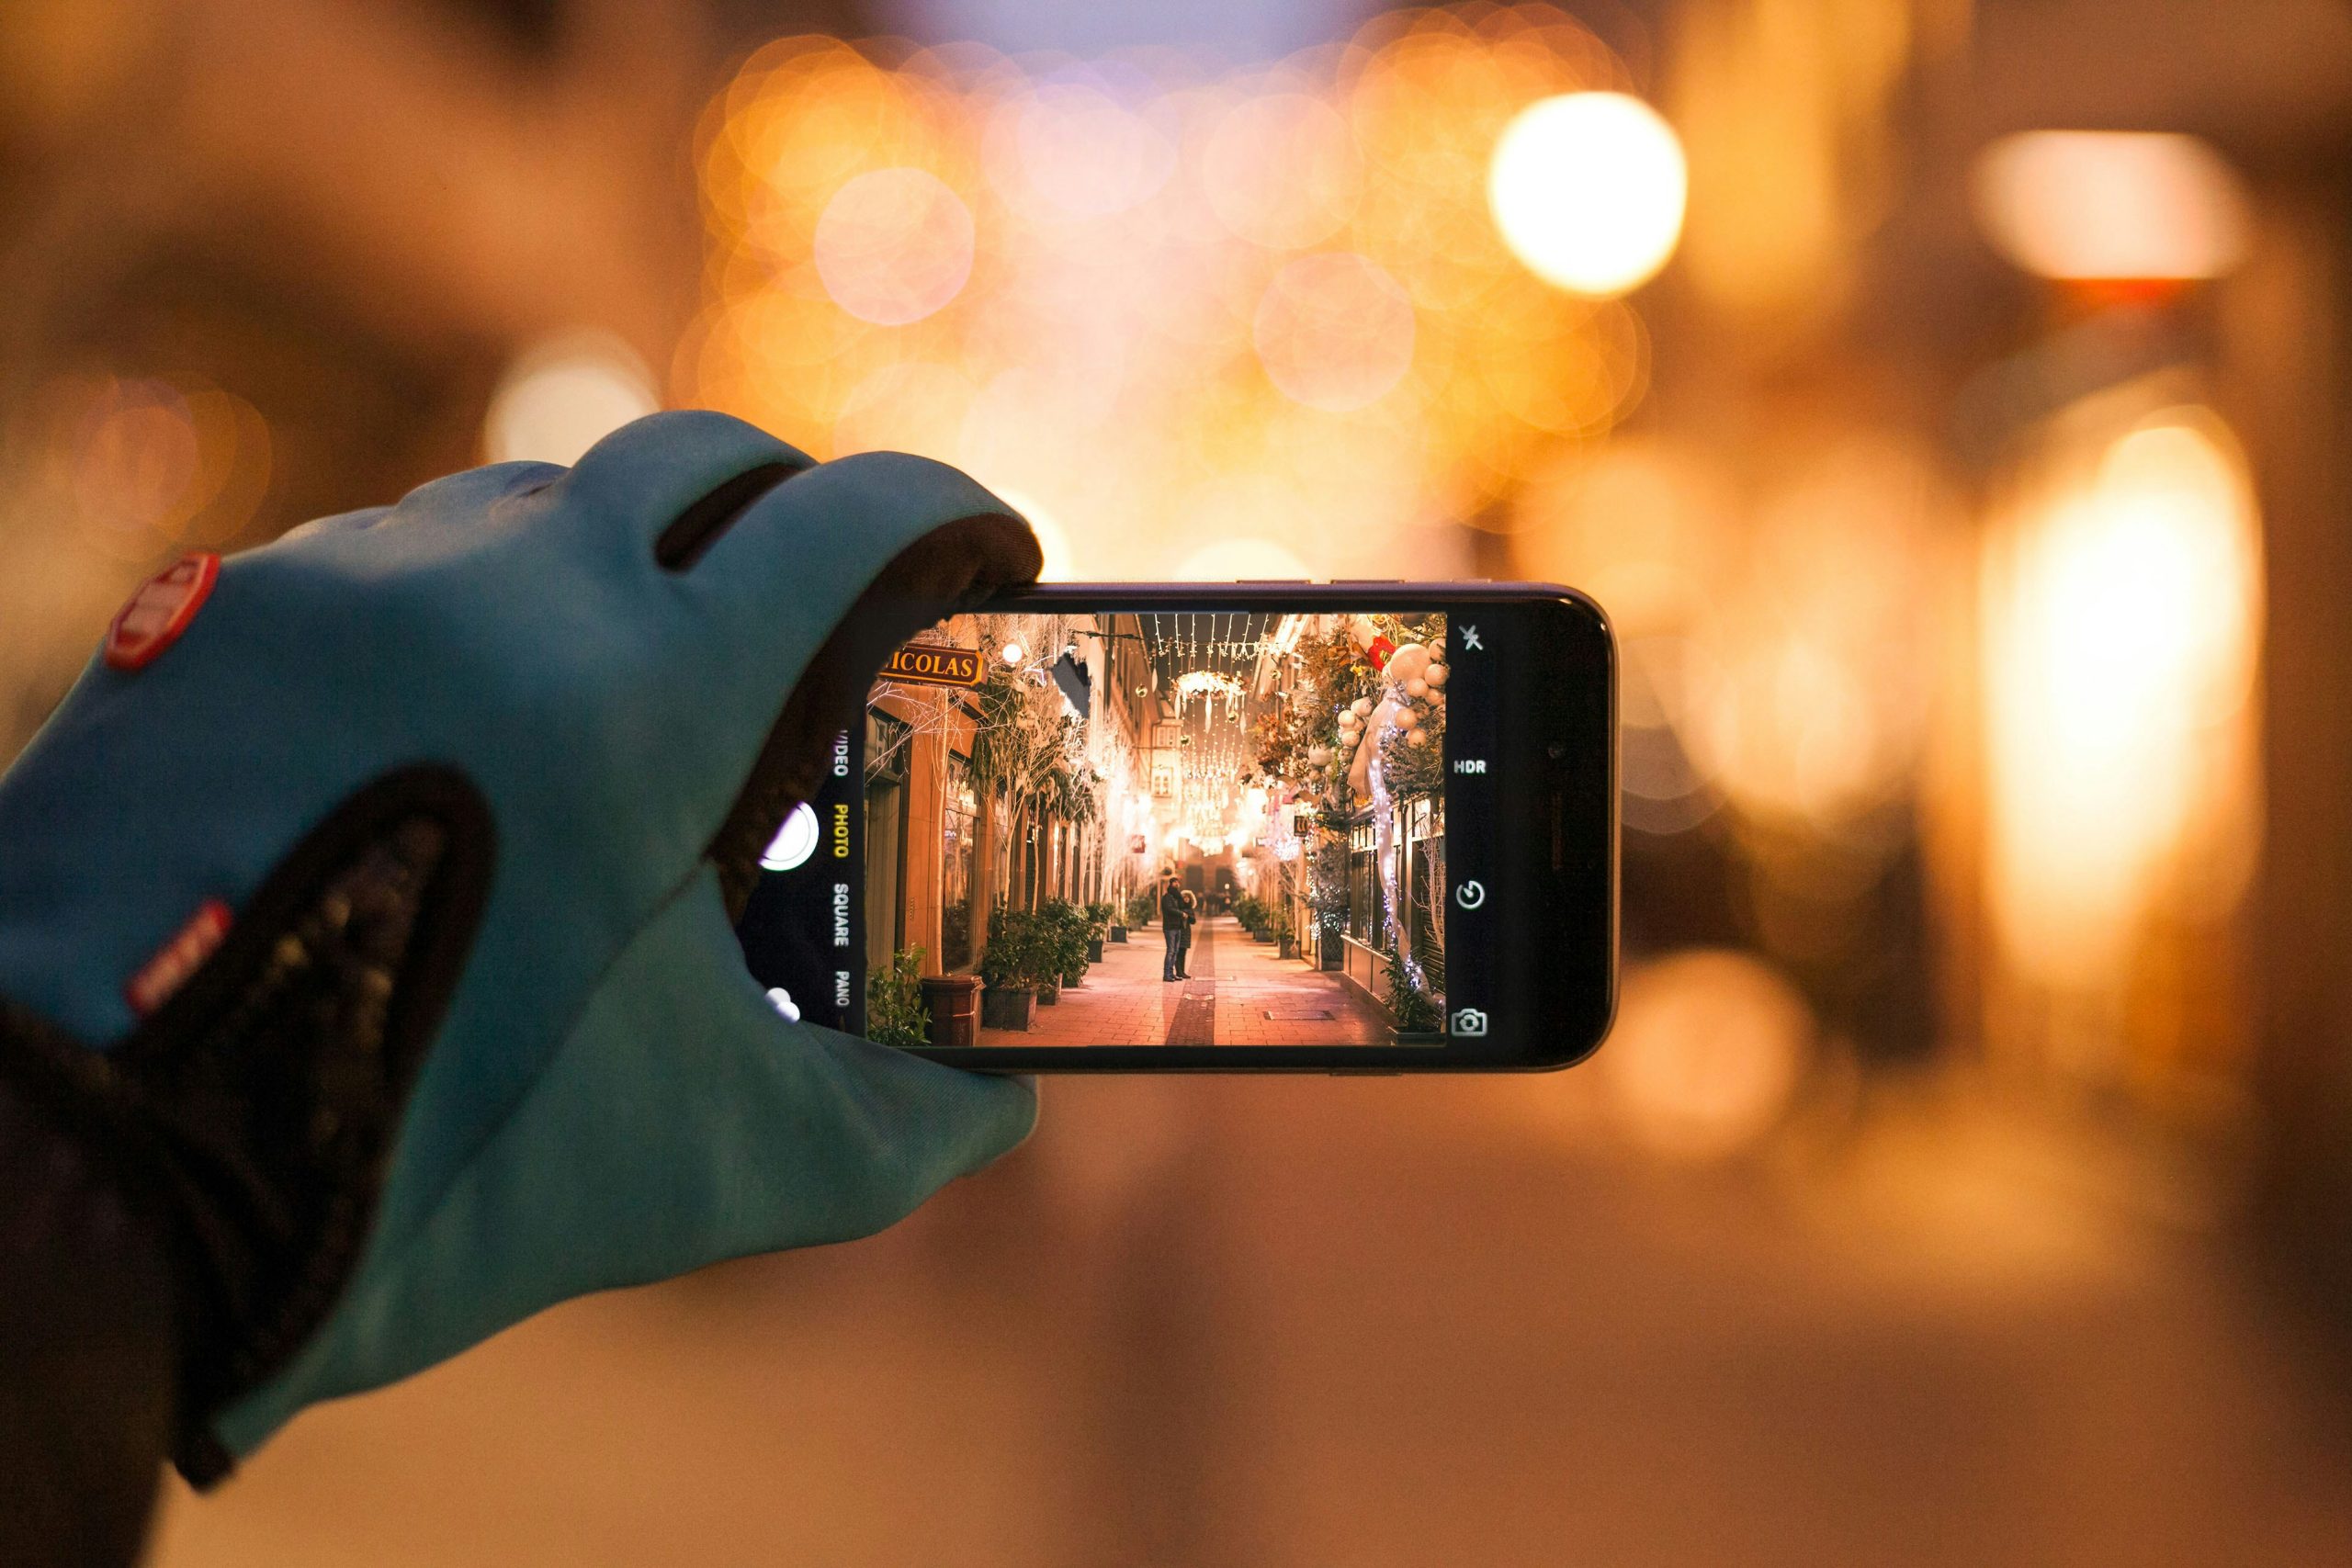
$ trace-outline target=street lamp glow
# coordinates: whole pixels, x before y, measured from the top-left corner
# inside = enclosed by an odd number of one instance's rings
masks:
[[[604,435],[661,407],[650,373],[630,346],[606,333],[584,332],[537,344],[511,366],[494,393],[485,420],[484,448],[491,461],[530,460],[571,465]]]
[[[1487,187],[1490,209],[1508,247],[1535,274],[1563,289],[1589,296],[1614,296],[1638,287],[1660,270],[1676,248],[1684,219],[1688,181],[1683,152],[1672,128],[1649,106],[1623,93],[1584,92],[1546,98],[1521,111],[1502,132],[1490,164]]]
[[[2252,225],[2243,183],[2232,166],[2207,141],[2181,134],[2041,130],[2014,134],[1995,142],[1978,156],[1972,176],[1972,194],[1979,223],[1996,248],[2020,268],[2041,276],[2069,280],[2193,280],[2224,275],[2243,258]]]
[[[1002,645],[999,650],[999,656],[1004,664],[1010,667],[1017,667],[1021,662],[1024,655],[1024,648],[1017,641],[1008,641]]]

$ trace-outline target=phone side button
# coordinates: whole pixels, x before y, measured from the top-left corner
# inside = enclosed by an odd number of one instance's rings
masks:
[[[1336,1077],[1392,1077],[1400,1076],[1400,1069],[1357,1068],[1329,1069],[1326,1075]]]

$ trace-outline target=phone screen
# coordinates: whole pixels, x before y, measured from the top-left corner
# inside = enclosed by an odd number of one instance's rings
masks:
[[[1498,679],[1518,621],[1506,609],[1367,595],[1364,603],[1184,603],[1158,590],[1130,604],[1051,598],[949,618],[899,647],[872,685],[858,722],[837,737],[825,784],[775,835],[740,927],[751,969],[779,1010],[900,1045],[1011,1052],[1234,1054],[1429,1054],[1485,1042],[1498,1001],[1497,964],[1510,874],[1497,863]]]

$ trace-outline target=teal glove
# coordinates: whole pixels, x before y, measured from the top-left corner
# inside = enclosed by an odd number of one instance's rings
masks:
[[[602,442],[573,468],[502,464],[424,486],[394,506],[322,521],[217,567],[194,562],[145,594],[0,787],[0,1066],[87,1135],[169,1232],[185,1276],[181,1468],[208,1480],[309,1404],[399,1380],[571,1295],[669,1277],[720,1258],[870,1234],[1023,1139],[1035,1112],[1024,1083],[963,1073],[778,1016],[745,970],[730,928],[761,847],[809,782],[889,645],[1038,567],[1029,533],[1003,504],[952,468],[877,453],[821,465],[733,419],[684,412],[645,419]]]

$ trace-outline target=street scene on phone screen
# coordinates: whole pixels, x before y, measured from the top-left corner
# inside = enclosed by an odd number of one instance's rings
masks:
[[[970,1015],[978,1046],[1353,1045],[1441,1042],[1445,1027],[1445,616],[1438,615],[1164,612],[959,615],[909,642],[876,680],[865,712],[864,874],[868,1033],[889,1043],[935,1043],[931,1019]],[[978,1009],[942,1002],[978,990]]]

